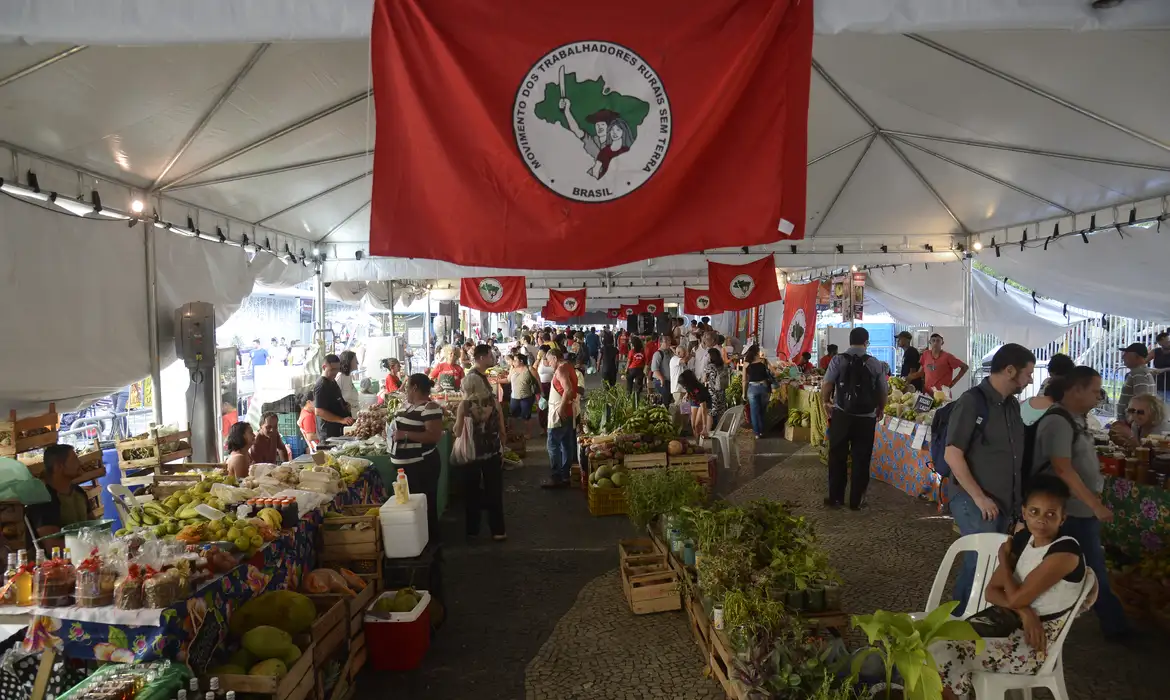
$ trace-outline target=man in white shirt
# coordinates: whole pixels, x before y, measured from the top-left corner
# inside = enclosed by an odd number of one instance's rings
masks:
[[[682,401],[685,396],[685,392],[681,387],[679,383],[679,377],[684,370],[693,369],[693,364],[692,359],[688,353],[686,345],[681,344],[674,349],[674,357],[670,359],[669,370],[670,386],[672,390],[672,394],[676,404]]]

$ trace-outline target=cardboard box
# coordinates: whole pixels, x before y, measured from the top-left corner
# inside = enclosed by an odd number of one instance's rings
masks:
[[[810,428],[786,425],[784,435],[785,439],[792,442],[806,443],[810,441]]]

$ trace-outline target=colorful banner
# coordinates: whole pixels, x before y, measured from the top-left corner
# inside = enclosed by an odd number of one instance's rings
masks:
[[[370,242],[372,255],[446,260],[460,264],[522,269],[594,269],[698,250],[767,243],[804,237],[808,113],[814,4],[808,0],[709,0],[699,6],[668,0],[598,0],[581,8],[542,0],[513,0],[502,13],[497,4],[462,0],[376,0],[370,46],[374,90],[378,97]],[[622,231],[621,238],[585,245],[599,231]]]
[[[664,298],[658,298],[656,299],[639,299],[639,302],[637,306],[638,313],[649,313],[657,315],[665,309]]]
[[[555,289],[549,289],[549,300],[546,306],[558,316],[569,317],[582,315],[586,310],[586,289],[564,291]]]
[[[684,297],[683,312],[689,315],[704,316],[710,316],[721,311],[714,307],[708,290],[704,289],[693,289],[689,287],[684,287]]]
[[[819,282],[814,281],[803,284],[789,284],[785,287],[781,334],[777,349],[777,355],[779,359],[791,361],[802,353],[812,349],[816,319],[816,301]]]
[[[844,275],[836,275],[831,278],[829,295],[830,301],[830,309],[835,313],[844,315],[845,300],[848,295],[848,277]]]
[[[867,276],[867,272],[853,272],[851,275],[850,302],[849,306],[851,319],[847,318],[842,320],[863,321],[864,308],[865,288]]]
[[[501,313],[521,310],[527,307],[526,281],[524,276],[500,276],[502,277],[461,278],[460,304],[465,307],[483,311]]]
[[[709,294],[714,305],[724,311],[736,311],[750,308],[781,299],[781,293],[778,286],[775,271],[776,267],[773,254],[742,265],[732,265],[708,261]]]

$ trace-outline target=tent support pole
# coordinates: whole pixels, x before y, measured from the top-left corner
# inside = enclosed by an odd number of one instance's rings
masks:
[[[974,316],[972,286],[973,282],[973,259],[964,256],[962,260],[964,281],[963,290],[963,306],[964,325],[967,329],[965,355],[970,363],[975,362],[971,356],[974,346]],[[971,380],[975,379],[972,375]]]
[[[356,182],[364,179],[373,173],[371,170],[349,179],[286,207],[255,222],[254,225],[260,226],[266,222],[288,212],[307,204]]]
[[[958,138],[886,129],[880,133],[887,136],[894,137],[904,142],[906,138],[918,139],[967,146],[1049,157],[1121,167],[1144,169],[1166,172],[1170,171],[1170,167],[1154,164],[1112,159],[1033,148],[1017,145],[971,139]]]
[[[429,368],[433,362],[432,324],[431,309],[431,302],[432,296],[429,284],[426,295],[426,317],[424,323],[424,342],[425,346],[424,350],[427,361],[427,367]]]
[[[394,301],[394,290],[393,279],[387,281],[387,292],[389,300],[389,309],[390,331],[391,336],[395,335],[394,320],[394,309],[395,305]]]
[[[226,183],[284,173],[323,165],[327,165],[368,156],[373,151],[363,151],[300,162],[287,165],[250,171],[238,174],[186,183],[169,188],[168,191],[173,192],[186,189]]]
[[[328,346],[331,342],[326,339],[325,328],[325,291],[324,282],[320,266],[318,266],[315,281],[316,302],[314,311],[315,319],[315,326],[321,338],[322,346],[322,358],[332,350]]]
[[[154,424],[163,425],[161,394],[161,366],[159,342],[157,288],[157,269],[156,244],[151,225],[144,221],[141,225],[143,233],[145,261],[148,343]]]

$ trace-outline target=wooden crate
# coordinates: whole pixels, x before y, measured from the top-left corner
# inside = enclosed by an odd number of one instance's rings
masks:
[[[668,457],[666,452],[657,452],[634,455],[625,455],[623,462],[625,467],[631,470],[640,469],[663,468],[667,467],[668,463]]]
[[[733,679],[733,656],[730,643],[723,630],[712,630],[710,636],[710,650],[708,661],[712,675],[722,686],[728,700],[746,700],[748,696],[742,684]]]
[[[692,595],[685,598],[684,605],[692,633],[704,659],[709,657],[711,641],[711,623],[701,602],[696,596]]]
[[[675,456],[668,456],[668,467],[673,468],[681,469],[691,473],[697,478],[701,480],[705,480],[710,478],[710,455],[706,453]]]
[[[626,500],[624,488],[599,488],[590,484],[587,489],[588,499],[588,508],[591,515],[597,516],[620,515],[626,514]]]
[[[116,447],[118,451],[119,465],[124,472],[128,470],[144,468],[159,470],[162,465],[179,461],[190,457],[192,453],[189,443],[191,435],[190,431],[182,431],[161,437],[151,437],[118,441]],[[151,454],[147,457],[141,458],[132,458],[126,455],[126,451],[139,448],[148,450]],[[166,447],[184,440],[188,441],[188,447],[167,452],[163,451]]]
[[[670,569],[662,555],[653,554],[629,557],[621,567],[623,591],[631,612],[637,615],[676,610],[681,608],[678,580],[677,574]]]
[[[0,500],[0,533],[6,533],[4,537],[14,550],[19,547],[23,547],[27,536],[27,530],[24,520],[24,507],[20,500],[13,499],[9,500]]]
[[[96,439],[93,443],[94,449],[83,454],[78,453],[78,458],[82,473],[73,483],[80,484],[106,476],[102,458],[102,452]],[[27,453],[17,457],[28,470],[31,475],[36,478],[44,478],[43,454],[39,453],[31,454]]]
[[[310,629],[310,633],[313,643],[315,665],[319,665],[331,656],[343,645],[347,645],[349,637],[349,619],[347,603],[339,596],[331,596],[325,595],[312,598],[318,614]]]
[[[382,530],[378,515],[365,515],[372,507],[368,505],[342,507],[340,517],[325,517],[320,532],[320,557],[325,560],[344,560],[374,558],[381,558],[383,551]]]
[[[49,412],[41,415],[18,419],[16,411],[10,411],[9,420],[0,422],[0,456],[12,456],[57,443],[60,420],[55,410],[55,404],[50,403]]]
[[[798,443],[806,443],[810,441],[810,428],[786,425],[784,435],[786,441]]]
[[[649,538],[621,539],[618,544],[619,556],[619,564],[623,564],[632,557],[661,554],[653,540]]]
[[[313,663],[315,649],[311,643],[302,652],[301,656],[281,679],[263,676],[241,675],[218,675],[221,691],[234,691],[238,694],[245,694],[271,696],[271,700],[314,700],[316,696],[316,676]],[[200,685],[205,688],[209,678],[203,678]]]

